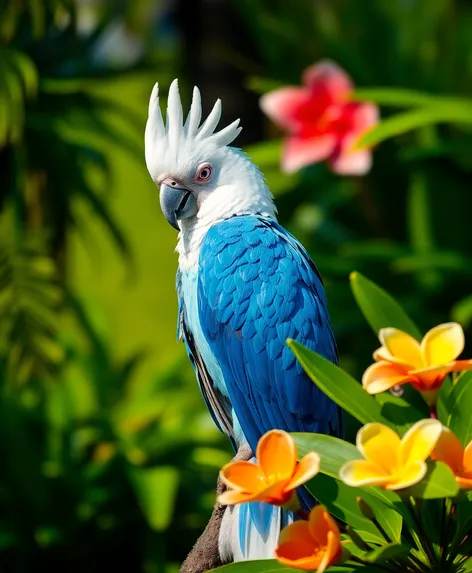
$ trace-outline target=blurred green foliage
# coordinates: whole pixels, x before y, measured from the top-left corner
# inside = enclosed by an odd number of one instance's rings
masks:
[[[236,0],[223,3],[232,22],[235,18],[251,49],[241,57],[229,46],[210,42],[195,70],[181,58],[181,44],[192,40],[173,34],[172,16],[159,1],[89,2],[5,0],[0,5],[0,426],[0,568],[15,573],[37,569],[81,571],[128,567],[132,571],[174,572],[202,529],[212,507],[217,469],[230,457],[228,445],[211,424],[181,346],[175,342],[176,307],[174,290],[175,234],[160,216],[156,190],[146,173],[142,141],[149,92],[157,78],[165,90],[172,78],[181,75],[183,98],[188,101],[190,82],[214,62],[243,71],[247,88],[260,93],[279,85],[299,83],[302,69],[321,58],[333,58],[352,75],[361,94],[380,101],[384,119],[414,112],[415,103],[384,99],[376,88],[398,88],[438,105],[440,96],[466,97],[472,93],[472,5],[464,0],[379,0],[375,2],[285,0]],[[276,197],[281,221],[305,243],[324,277],[343,366],[357,377],[369,363],[376,341],[352,299],[347,275],[355,268],[389,290],[423,330],[453,317],[467,329],[472,321],[471,268],[472,239],[467,229],[471,205],[472,135],[470,124],[414,120],[407,131],[378,145],[371,174],[361,179],[336,177],[322,164],[289,176],[280,172],[281,135],[267,122],[246,151],[263,170]],[[201,0],[195,3],[208,30],[211,3]],[[178,13],[185,17],[185,1]]]

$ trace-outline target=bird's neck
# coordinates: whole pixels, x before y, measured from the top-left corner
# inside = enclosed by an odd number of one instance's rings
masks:
[[[232,182],[217,187],[204,200],[196,216],[181,222],[181,230],[176,250],[179,254],[179,266],[181,270],[190,270],[198,265],[198,259],[202,242],[209,228],[224,220],[237,215],[258,214],[276,219],[276,210],[272,196],[258,168],[243,154],[238,150],[231,149],[230,169],[234,176],[230,178]]]

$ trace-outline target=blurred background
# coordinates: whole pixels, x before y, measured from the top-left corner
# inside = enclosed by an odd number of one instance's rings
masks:
[[[472,232],[472,132],[470,127],[429,126],[382,143],[375,151],[372,171],[362,178],[336,176],[324,165],[315,165],[288,176],[280,170],[281,133],[260,113],[258,99],[271,86],[299,83],[304,67],[328,57],[346,69],[358,87],[395,86],[441,95],[472,96],[472,3],[468,0],[290,0],[0,0],[0,569],[3,573],[122,570],[150,573],[174,573],[203,529],[212,508],[217,470],[231,457],[230,449],[206,412],[183,347],[176,340],[175,254],[176,234],[160,214],[157,191],[144,165],[143,137],[149,94],[156,79],[165,95],[172,79],[178,76],[185,108],[194,84],[200,85],[205,115],[219,96],[223,101],[223,123],[241,117],[244,129],[238,141],[262,169],[276,198],[281,222],[305,244],[323,275],[343,366],[358,377],[369,364],[376,340],[356,306],[349,288],[349,272],[358,269],[393,294],[424,330],[450,319],[458,320],[468,330],[472,317]],[[388,107],[381,107],[383,118],[394,112]]]

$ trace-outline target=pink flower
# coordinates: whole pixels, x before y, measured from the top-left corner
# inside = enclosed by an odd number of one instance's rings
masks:
[[[368,103],[358,103],[350,100],[353,85],[351,80],[344,70],[331,61],[325,60],[306,69],[303,75],[303,87],[290,86],[278,89],[263,96],[260,101],[261,108],[268,117],[289,132],[283,152],[282,167],[286,172],[294,172],[309,164],[327,160],[336,173],[344,175],[363,175],[370,169],[372,160],[370,150],[366,149],[355,150],[354,146],[362,135],[378,122],[378,107]]]

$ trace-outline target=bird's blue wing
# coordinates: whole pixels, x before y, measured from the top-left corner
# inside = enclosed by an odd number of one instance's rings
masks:
[[[296,239],[273,220],[251,215],[234,217],[215,225],[207,232],[200,251],[198,283],[198,306],[200,322],[204,334],[223,372],[225,388],[220,390],[227,393],[244,434],[254,452],[260,436],[272,428],[339,435],[341,431],[340,410],[307,376],[286,344],[286,338],[292,338],[337,363],[337,350],[327,311],[325,294],[319,274],[306,252]]]
[[[232,417],[231,413],[232,409],[227,396],[221,393],[211,376],[196,342],[193,334],[187,324],[184,307],[183,298],[181,290],[181,274],[179,270],[177,273],[176,288],[178,297],[178,314],[177,335],[178,339],[182,339],[186,347],[187,354],[194,369],[201,392],[207,407],[215,423],[219,429],[229,437],[234,448],[237,449],[234,432]]]

